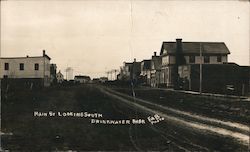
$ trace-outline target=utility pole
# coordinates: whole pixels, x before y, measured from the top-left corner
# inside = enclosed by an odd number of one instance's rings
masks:
[[[1,118],[2,120],[2,113],[1,115],[2,109],[1,111],[2,106],[1,108],[2,97],[1,90],[2,92],[2,87],[1,80],[2,80],[0,77],[0,151],[2,151],[2,143],[1,145],[2,141],[1,139],[2,137],[2,126],[1,128],[2,124],[1,125],[2,121]]]
[[[110,73],[106,72],[107,76],[108,79],[108,74]]]
[[[112,70],[110,71],[111,75],[111,82],[112,80],[112,72],[113,74]]]
[[[117,72],[119,72],[119,69],[114,69],[115,76],[114,80],[118,79],[117,78]]]
[[[200,44],[200,80],[199,93],[202,94],[202,51],[201,42]]]
[[[107,72],[107,77],[109,81],[109,73],[111,72],[107,71],[106,74]]]
[[[2,107],[1,106],[2,106],[1,102],[2,104],[2,79],[0,74],[0,152],[1,151],[3,151],[2,146],[2,126],[1,128],[2,124],[2,119],[1,121],[2,117],[2,109],[1,111]],[[0,58],[1,56],[1,47],[0,49]],[[0,5],[1,7],[1,3]]]
[[[115,73],[115,80],[117,76],[116,73],[118,70],[115,69],[114,71]]]

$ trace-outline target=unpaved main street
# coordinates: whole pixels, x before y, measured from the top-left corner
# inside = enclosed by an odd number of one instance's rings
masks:
[[[232,140],[237,140],[240,144],[247,146],[249,145],[249,135],[250,133],[249,126],[242,124],[234,122],[225,121],[207,117],[201,115],[193,114],[189,112],[186,112],[175,109],[148,101],[140,99],[135,97],[135,93],[131,96],[118,92],[108,88],[101,88],[102,92],[125,103],[130,105],[136,107],[142,111],[149,113],[156,113],[164,117],[166,122],[168,122],[174,124],[178,126],[179,125],[186,129],[198,132],[208,134],[208,132],[212,134],[216,134],[220,136],[226,136],[233,139]]]
[[[134,91],[135,97],[128,96],[133,92],[125,89],[111,89],[107,87],[90,84],[88,85],[54,87],[36,91],[24,90],[20,90],[7,93],[2,100],[2,129],[4,133],[13,133],[10,135],[2,135],[2,145],[4,149],[15,151],[37,151],[68,150],[97,151],[101,150],[106,151],[200,151],[247,151],[249,133],[248,126],[244,123],[232,121],[229,122],[218,117],[211,117],[208,115],[203,115],[185,110],[157,103],[152,99],[148,100],[141,98],[139,89]],[[46,113],[50,111],[61,114],[66,113],[65,117],[60,116],[46,116],[34,117],[34,111]],[[147,118],[154,117],[156,114],[165,119],[151,124]],[[130,124],[115,124],[116,121],[122,122],[122,120],[131,120]],[[85,116],[84,112],[101,116],[97,118]],[[137,123],[132,123],[132,120],[144,120],[146,123]],[[91,123],[93,119],[107,123]],[[82,112],[78,117],[72,116],[70,112],[76,114]],[[108,121],[115,123],[113,124],[107,124]]]

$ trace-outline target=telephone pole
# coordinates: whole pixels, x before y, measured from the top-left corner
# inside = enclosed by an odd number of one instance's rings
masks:
[[[200,82],[199,89],[199,93],[202,94],[202,47],[200,42]]]

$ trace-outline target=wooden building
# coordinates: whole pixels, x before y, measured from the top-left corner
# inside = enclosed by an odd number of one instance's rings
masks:
[[[46,54],[44,49],[43,52],[42,56],[37,56],[29,57],[31,56],[21,57],[1,57],[0,60],[0,79],[4,79],[4,81],[13,82],[12,84],[13,84],[18,81],[18,85],[24,84],[23,85],[28,84],[31,86],[35,85],[44,86],[50,86],[51,80],[50,82],[51,77],[50,68],[50,62],[51,58],[47,55]]]
[[[176,39],[176,42],[163,42],[162,45],[160,55],[162,59],[161,72],[161,84],[166,87],[173,88],[178,87],[178,66],[183,65],[200,64],[222,64],[228,62],[228,54],[231,54],[230,53],[224,42],[182,42],[182,39]]]

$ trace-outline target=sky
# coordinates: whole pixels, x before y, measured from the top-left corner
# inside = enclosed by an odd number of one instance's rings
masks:
[[[138,62],[144,59],[150,59],[155,50],[159,55],[162,41],[175,41],[176,38],[182,38],[183,41],[198,41],[225,42],[231,53],[229,56],[229,62],[234,62],[240,65],[250,65],[250,2],[246,0],[228,0],[224,1],[202,0],[157,0],[153,1],[145,0],[70,0],[63,1],[57,0],[9,0],[7,1],[1,1],[1,57],[22,57],[27,55],[32,56],[41,56],[43,49],[52,58],[51,63],[56,63],[58,68],[65,75],[66,66],[74,68],[74,75],[80,74],[95,77],[106,76],[106,72],[113,69],[118,69],[122,65],[124,61],[131,62],[135,57]]]

